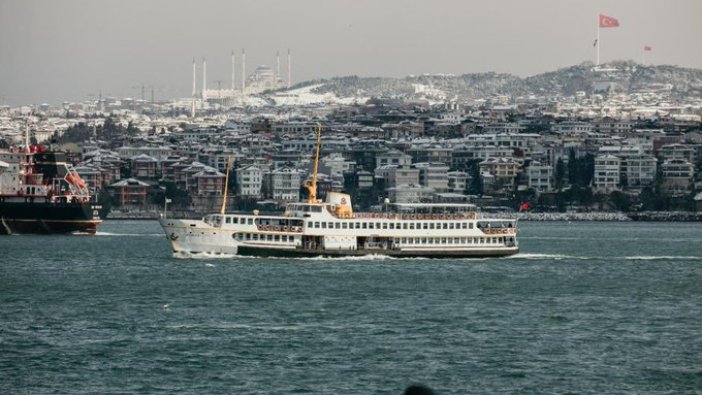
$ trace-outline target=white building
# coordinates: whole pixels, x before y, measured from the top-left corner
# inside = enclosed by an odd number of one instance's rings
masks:
[[[467,187],[468,179],[469,178],[468,173],[460,171],[452,171],[448,173],[448,188],[449,192],[458,193],[464,193]]]
[[[527,169],[527,173],[528,187],[540,192],[551,192],[553,189],[553,166],[547,165],[543,165],[537,161],[533,161]]]
[[[385,179],[385,188],[387,189],[405,185],[419,185],[419,169],[407,166],[387,165],[386,166],[382,166],[375,169],[375,178]]]
[[[651,185],[655,182],[657,169],[657,159],[651,156],[643,155],[638,156],[633,156],[626,158],[626,167],[623,166],[622,171],[626,176],[627,184],[628,187],[637,188]]]
[[[270,198],[278,200],[293,201],[299,200],[300,188],[302,184],[303,175],[301,171],[291,168],[279,168],[271,171],[265,175],[268,191]]]
[[[251,165],[252,166],[247,166],[236,169],[236,177],[237,183],[236,190],[238,196],[249,197],[260,197],[263,183],[263,172],[261,168]]]
[[[444,192],[448,191],[448,173],[449,167],[441,163],[418,163],[413,166],[419,169],[419,184],[426,187],[432,188],[437,192]]]
[[[596,189],[601,192],[607,193],[619,189],[620,180],[621,160],[619,157],[612,155],[600,155],[595,158],[594,184]]]

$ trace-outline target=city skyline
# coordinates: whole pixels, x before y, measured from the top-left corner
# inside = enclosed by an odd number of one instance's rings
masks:
[[[48,1],[0,2],[0,98],[9,105],[46,103],[57,104],[64,100],[84,100],[92,96],[140,97],[143,84],[149,98],[153,87],[157,99],[190,97],[192,57],[208,59],[208,87],[229,86],[231,70],[230,53],[246,49],[249,73],[262,64],[275,66],[275,54],[293,50],[292,82],[349,75],[395,77],[426,73],[448,73],[457,74],[493,71],[528,76],[588,61],[594,62],[598,12],[617,18],[622,26],[601,31],[601,61],[628,60],[640,61],[644,45],[653,48],[646,56],[646,63],[702,68],[702,55],[687,44],[702,36],[702,27],[694,23],[702,4],[692,1],[678,1],[671,5],[649,1],[558,1],[554,0],[474,2],[443,1],[432,5],[416,2],[387,1],[377,5],[367,1],[324,2],[314,0],[294,2],[266,1],[218,2],[127,2]]]

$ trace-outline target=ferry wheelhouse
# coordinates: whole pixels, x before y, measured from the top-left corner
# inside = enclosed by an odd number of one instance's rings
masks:
[[[317,199],[317,174],[321,133],[321,127],[318,127],[313,177],[306,185],[308,201],[288,204],[281,215],[262,215],[257,211],[247,214],[227,214],[223,203],[220,213],[208,215],[199,220],[170,219],[165,216],[159,221],[171,243],[174,253],[198,253],[264,256],[356,256],[373,254],[396,256],[459,257],[508,256],[518,252],[516,219],[492,219],[482,216],[473,204],[387,204],[383,212],[354,213],[350,195],[331,191],[324,202]]]

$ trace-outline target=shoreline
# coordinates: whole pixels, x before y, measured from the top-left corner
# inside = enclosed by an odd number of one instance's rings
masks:
[[[616,212],[577,212],[555,213],[548,212],[542,213],[493,213],[489,215],[496,218],[508,218],[513,219],[516,217],[519,221],[534,222],[702,222],[702,212],[677,212],[634,212],[630,213]],[[160,213],[146,212],[142,213],[132,212],[127,215],[122,214],[117,216],[109,216],[103,221],[122,220],[158,220],[160,217]],[[178,216],[169,212],[169,216],[195,218],[201,217],[191,214]]]

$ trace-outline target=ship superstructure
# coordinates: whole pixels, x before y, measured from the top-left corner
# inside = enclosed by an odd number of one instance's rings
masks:
[[[74,232],[95,233],[98,225],[102,222],[98,214],[100,207],[95,204],[84,181],[80,177],[71,164],[67,162],[65,153],[45,150],[40,146],[28,146],[24,148],[16,147],[0,151],[0,234],[25,233],[67,233]]]

